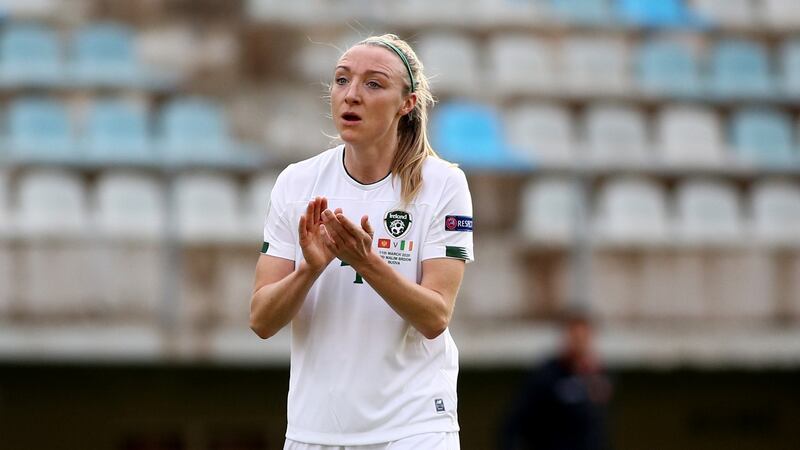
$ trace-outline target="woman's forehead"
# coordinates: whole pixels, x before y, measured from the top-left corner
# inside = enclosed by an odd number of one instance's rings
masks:
[[[365,72],[372,71],[385,72],[392,76],[402,73],[402,63],[399,58],[390,50],[378,45],[365,45],[361,44],[350,48],[342,55],[337,64],[337,67],[342,66],[346,67],[353,72]]]

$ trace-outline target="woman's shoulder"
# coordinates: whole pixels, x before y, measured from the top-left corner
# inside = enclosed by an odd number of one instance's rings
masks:
[[[463,171],[458,165],[435,156],[430,156],[425,159],[422,170],[422,175],[424,182],[428,183],[432,186],[443,186],[449,184],[466,184],[466,177]]]
[[[300,161],[290,164],[280,172],[278,179],[286,183],[302,183],[308,180],[312,180],[317,178],[319,173],[327,168],[335,158],[341,146],[337,146],[324,151],[316,155]]]

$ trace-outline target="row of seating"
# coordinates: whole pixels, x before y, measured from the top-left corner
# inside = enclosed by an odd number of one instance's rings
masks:
[[[601,242],[632,243],[683,242],[702,245],[737,242],[746,237],[756,237],[764,242],[800,244],[800,185],[792,181],[777,179],[758,182],[747,195],[747,200],[742,202],[736,185],[718,180],[701,178],[688,180],[679,184],[671,196],[661,185],[651,180],[632,176],[615,178],[603,185],[594,201],[592,225],[595,239]],[[574,237],[576,220],[582,195],[578,184],[568,179],[558,178],[545,178],[532,181],[524,191],[524,216],[522,232],[531,239],[546,242],[563,241]],[[589,198],[586,204],[591,205],[593,199]]]
[[[622,38],[606,35],[577,35],[558,40],[524,34],[504,34],[490,39],[484,50],[478,42],[463,34],[443,32],[421,36],[417,44],[418,53],[425,64],[435,91],[439,93],[464,93],[485,92],[502,95],[533,94],[593,95],[683,97],[714,101],[726,101],[740,99],[782,99],[786,96],[800,97],[800,39],[787,39],[778,46],[773,54],[763,43],[741,38],[720,39],[706,49],[702,43],[676,37],[658,37],[646,39],[633,47]]]
[[[139,61],[134,41],[134,31],[124,25],[113,23],[92,23],[71,33],[68,49],[62,49],[62,38],[59,32],[43,24],[29,23],[12,23],[0,29],[0,88],[16,88],[32,86],[51,87],[127,87],[141,89],[161,89],[174,86],[177,80],[168,74],[146,66]]]
[[[169,188],[164,179],[136,172],[104,171],[89,193],[82,178],[76,174],[57,169],[38,169],[26,173],[12,186],[8,176],[4,177],[0,174],[0,230],[22,236],[46,236],[87,237],[87,229],[110,238],[156,239],[165,234],[168,211],[173,211],[177,221],[177,231],[180,239],[190,241],[223,241],[259,243],[270,194],[275,178],[274,174],[255,176],[242,189],[233,177],[208,173],[196,173],[180,175],[173,180],[173,195],[168,197]],[[168,206],[169,199],[174,199],[174,205]]]
[[[71,163],[84,161],[108,164],[176,162],[243,163],[256,162],[255,153],[245,144],[239,143],[229,134],[228,123],[220,106],[209,100],[197,97],[179,97],[160,108],[154,127],[148,110],[143,105],[121,99],[100,99],[91,104],[81,123],[77,120],[78,114],[71,114],[64,102],[46,98],[21,98],[10,102],[7,115],[7,136],[0,150],[0,161]]]
[[[736,164],[777,168],[798,167],[800,156],[796,122],[788,112],[771,108],[744,108],[734,111],[724,124],[721,115],[706,107],[684,104],[663,107],[650,124],[641,110],[617,104],[599,104],[591,106],[577,119],[566,108],[552,103],[530,103],[511,108],[502,113],[488,106],[473,103],[451,102],[436,106],[431,125],[433,146],[443,155],[470,168],[524,169],[536,164],[568,164],[578,161],[593,163],[619,165],[655,164],[683,167],[731,167]]]
[[[601,239],[629,241],[657,241],[678,236],[705,243],[743,238],[750,223],[756,236],[772,241],[800,243],[800,186],[796,182],[779,179],[761,181],[754,185],[743,202],[735,185],[709,178],[687,179],[676,188],[674,214],[664,187],[654,181],[635,177],[617,177],[605,183],[598,192],[593,220]],[[0,182],[11,195],[0,196],[0,226],[25,236],[74,236],[84,234],[93,225],[105,236],[153,239],[163,235],[166,218],[166,187],[163,181],[141,174],[114,171],[104,173],[89,193],[81,178],[68,172],[52,171],[35,171],[26,174],[10,189],[8,180]],[[174,181],[174,206],[178,235],[184,241],[217,242],[258,242],[274,179],[273,173],[255,176],[242,186],[229,176],[205,173],[180,175]],[[531,238],[549,241],[569,238],[579,203],[579,192],[573,182],[565,178],[533,179],[523,193],[523,233]]]
[[[472,24],[549,24],[553,23],[583,26],[643,27],[674,28],[756,25],[782,29],[800,24],[800,8],[794,0],[441,0],[433,3],[423,0],[409,0],[399,4],[390,0],[365,2],[357,0],[342,1],[312,0],[297,1],[288,4],[279,0],[248,0],[247,11],[251,17],[264,21],[289,20],[303,22],[335,18],[345,21],[350,18],[379,20],[391,24],[421,23],[457,21]]]

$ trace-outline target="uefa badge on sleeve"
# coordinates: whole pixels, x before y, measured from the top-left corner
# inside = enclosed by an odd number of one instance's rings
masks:
[[[394,238],[400,238],[407,234],[411,226],[412,221],[411,214],[408,212],[400,210],[390,210],[385,214],[384,221],[384,225],[387,232]]]

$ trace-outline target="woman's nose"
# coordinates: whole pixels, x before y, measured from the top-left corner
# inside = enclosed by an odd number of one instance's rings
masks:
[[[347,90],[345,94],[345,102],[348,104],[355,104],[360,102],[360,94],[358,91],[358,87],[356,83],[352,83],[348,85]]]

